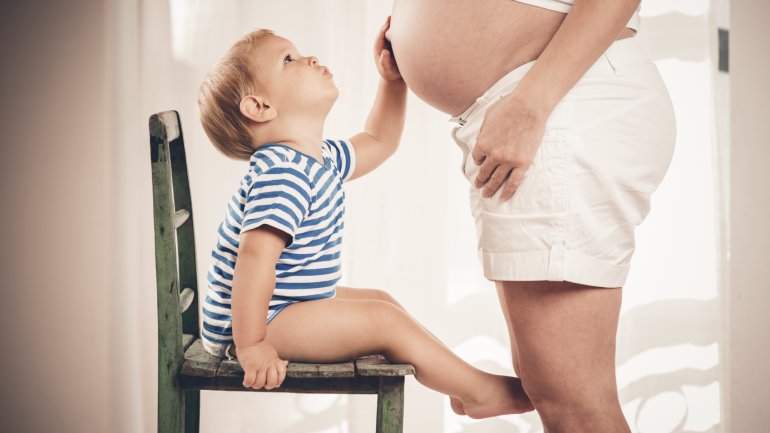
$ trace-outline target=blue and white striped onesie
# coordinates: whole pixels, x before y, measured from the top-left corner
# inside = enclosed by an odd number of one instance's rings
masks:
[[[203,316],[201,335],[205,350],[217,356],[225,356],[226,347],[233,342],[231,303],[232,279],[237,258],[240,234],[263,225],[268,225],[288,234],[288,241],[276,264],[276,286],[270,301],[266,319],[268,323],[284,308],[296,302],[333,297],[337,283],[341,275],[341,249],[345,196],[342,184],[352,175],[355,165],[355,155],[352,145],[347,141],[325,140],[322,145],[322,162],[282,144],[270,144],[260,147],[250,158],[250,170],[243,178],[238,189],[228,203],[224,220],[219,226],[217,243],[212,252],[212,262],[208,272],[208,290],[202,309]]]

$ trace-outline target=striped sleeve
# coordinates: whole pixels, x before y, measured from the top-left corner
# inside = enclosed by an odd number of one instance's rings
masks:
[[[268,225],[281,231],[289,236],[287,246],[293,242],[296,231],[309,212],[312,191],[310,181],[306,173],[299,167],[290,163],[286,163],[273,166],[255,177],[246,199],[241,233],[257,228],[263,225]]]
[[[340,174],[343,181],[347,181],[353,174],[355,170],[355,165],[356,161],[354,147],[348,140],[334,140],[328,139],[323,141],[331,153],[334,162]]]

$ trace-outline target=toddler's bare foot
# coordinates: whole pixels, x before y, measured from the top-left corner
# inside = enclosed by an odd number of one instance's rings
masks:
[[[507,414],[514,414],[532,411],[534,407],[523,389],[520,379],[514,377],[494,375],[489,374],[490,379],[484,387],[480,389],[478,394],[480,398],[475,401],[461,401],[450,397],[450,402],[455,413],[465,414],[474,419],[487,418]]]
[[[462,402],[458,399],[450,396],[450,405],[452,409],[456,414],[461,415],[466,415],[465,411],[464,411]]]

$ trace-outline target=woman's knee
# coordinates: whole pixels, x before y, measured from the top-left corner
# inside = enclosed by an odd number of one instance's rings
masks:
[[[521,376],[520,371],[520,364],[519,362],[517,350],[513,347],[512,348],[512,364],[514,371],[515,374],[519,377]]]
[[[595,413],[599,411],[612,411],[619,406],[618,394],[614,385],[588,380],[581,381],[568,379],[561,375],[554,375],[547,379],[529,374],[525,368],[517,373],[528,396],[538,412],[545,419],[557,419],[561,417]]]

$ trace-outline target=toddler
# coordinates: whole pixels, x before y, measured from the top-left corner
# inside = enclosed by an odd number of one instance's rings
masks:
[[[244,370],[244,387],[271,389],[282,385],[288,360],[310,362],[339,362],[374,353],[382,353],[391,361],[413,364],[418,382],[449,396],[454,412],[480,418],[533,410],[518,378],[485,373],[464,362],[421,326],[387,293],[377,290],[355,289],[336,285],[341,275],[341,249],[345,196],[342,183],[367,174],[395,152],[403,130],[407,89],[386,41],[387,20],[375,42],[375,63],[381,76],[378,91],[363,131],[348,140],[323,139],[324,121],[339,93],[330,71],[313,56],[302,56],[291,42],[265,29],[247,34],[230,48],[201,85],[198,101],[202,124],[212,143],[226,156],[250,161],[249,169],[229,202],[212,256],[207,293],[203,306],[202,340],[207,351],[218,356],[236,357]]]

